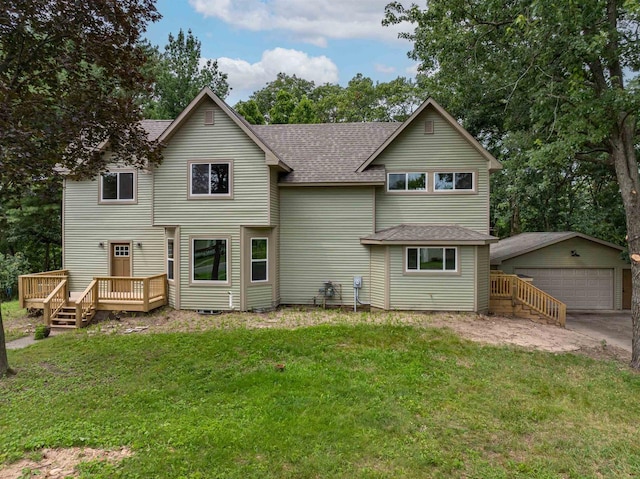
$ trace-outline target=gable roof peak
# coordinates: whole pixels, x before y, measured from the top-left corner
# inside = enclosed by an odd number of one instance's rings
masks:
[[[211,90],[207,85],[199,93],[168,127],[162,133],[158,139],[161,142],[168,141],[191,116],[200,105],[208,99],[212,101],[265,153],[266,164],[278,166],[285,171],[290,172],[291,168],[255,133],[248,122],[237,113]]]
[[[399,126],[394,133],[390,135],[384,143],[380,145],[372,155],[357,168],[356,172],[362,172],[373,163],[373,162],[410,124],[418,118],[419,115],[429,107],[433,108],[445,121],[449,124],[473,147],[488,161],[490,170],[497,170],[502,168],[501,163],[490,153],[463,127],[442,107],[432,97],[428,97],[411,115],[408,119]]]

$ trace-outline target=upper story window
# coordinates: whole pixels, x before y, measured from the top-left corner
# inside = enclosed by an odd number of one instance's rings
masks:
[[[406,250],[406,272],[457,272],[457,248],[435,247],[408,247]]]
[[[413,172],[411,173],[388,173],[387,180],[387,190],[391,192],[416,191],[426,191],[427,177],[426,173]]]
[[[133,171],[115,171],[113,172],[102,173],[100,181],[100,203],[136,203],[136,173]]]
[[[225,161],[223,162],[189,162],[189,198],[228,198],[232,196],[232,161]]]
[[[434,191],[474,191],[474,174],[471,172],[442,172],[440,173],[434,173]]]

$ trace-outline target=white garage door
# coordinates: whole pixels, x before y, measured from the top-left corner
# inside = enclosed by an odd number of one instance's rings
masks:
[[[567,305],[567,309],[613,309],[614,305],[613,291],[614,279],[613,269],[542,269],[524,268],[515,270],[515,274],[522,274],[532,277],[535,286],[562,301]]]

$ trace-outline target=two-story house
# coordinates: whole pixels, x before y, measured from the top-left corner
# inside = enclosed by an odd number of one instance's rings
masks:
[[[115,165],[108,172],[90,181],[65,180],[63,217],[63,263],[69,279],[68,291],[83,291],[95,277],[138,277],[167,274],[169,305],[183,310],[247,310],[268,308],[283,304],[355,304],[354,278],[361,278],[357,301],[380,309],[486,311],[489,306],[489,244],[497,240],[489,235],[489,175],[502,165],[431,98],[403,123],[366,123],[250,125],[208,89],[204,89],[174,121],[144,121],[150,136],[165,143],[163,164],[142,171]]]

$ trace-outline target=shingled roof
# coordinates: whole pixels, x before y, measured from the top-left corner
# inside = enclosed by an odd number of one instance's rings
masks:
[[[251,125],[252,130],[269,145],[278,156],[294,170],[280,179],[280,183],[374,183],[385,184],[385,167],[374,166],[360,173],[355,172],[358,168],[401,124],[375,122],[371,123],[286,124],[280,125]]]
[[[142,120],[141,124],[142,128],[146,131],[148,135],[148,139],[151,141],[156,140],[172,122],[174,120]]]
[[[498,241],[498,238],[456,225],[407,224],[403,224],[382,230],[372,235],[361,238],[361,244],[402,244],[441,245],[449,243],[461,245],[465,244],[470,245],[483,245]]]
[[[574,232],[530,232],[528,233],[522,233],[508,238],[502,239],[497,244],[492,244],[490,250],[491,264],[501,264],[502,261],[515,257],[570,239],[578,237],[604,245],[622,251],[625,249],[612,243],[580,233]]]

